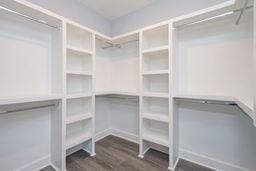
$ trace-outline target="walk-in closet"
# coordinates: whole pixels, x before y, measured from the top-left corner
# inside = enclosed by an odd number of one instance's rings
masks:
[[[255,48],[256,22],[254,0],[196,0],[192,1],[162,0],[125,0],[104,2],[99,0],[66,0],[62,1],[10,0],[0,0],[0,171],[160,171],[164,170],[181,171],[256,171],[256,65]]]

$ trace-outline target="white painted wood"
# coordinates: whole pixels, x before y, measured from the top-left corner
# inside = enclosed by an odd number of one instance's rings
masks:
[[[66,150],[63,144],[69,148],[81,144],[86,141],[85,149],[94,154],[94,138],[95,130],[94,119],[95,91],[100,90],[96,94],[101,95],[112,94],[135,95],[140,95],[140,155],[143,156],[150,146],[148,140],[166,146],[176,146],[174,139],[177,139],[174,129],[178,126],[173,124],[177,123],[175,116],[175,107],[172,100],[173,94],[173,89],[177,77],[171,78],[172,74],[176,74],[176,69],[171,72],[177,61],[174,59],[167,61],[168,65],[162,65],[164,60],[158,63],[153,62],[144,68],[142,57],[159,52],[169,49],[168,33],[168,21],[112,38],[101,34],[87,28],[64,18],[32,4],[22,0],[9,1],[3,0],[0,4],[46,21],[52,24],[61,25],[61,20],[65,21],[62,27],[64,34],[60,37],[55,38],[52,45],[53,49],[62,49],[61,52],[51,52],[55,58],[48,57],[46,62],[39,63],[35,60],[35,68],[42,71],[39,76],[32,75],[36,79],[30,79],[40,86],[23,87],[26,91],[21,91],[20,87],[14,87],[13,96],[20,92],[27,93],[29,88],[36,88],[32,94],[22,94],[33,98],[14,98],[10,100],[4,99],[0,104],[11,104],[17,102],[29,102],[54,99],[53,94],[57,93],[58,99],[63,97],[64,91],[72,92],[76,94],[66,94],[62,100],[61,109],[59,108],[54,111],[55,117],[51,118],[55,125],[52,134],[57,139],[51,138],[52,149],[56,147],[57,142],[62,145],[56,151],[52,150],[51,153],[59,153],[62,157],[61,161],[58,161],[59,157],[54,158],[54,165],[61,170],[65,170],[65,156],[63,151]],[[140,45],[134,43],[130,48],[127,44],[123,49],[110,53],[122,58],[116,59],[112,58],[108,62],[108,68],[113,69],[110,73],[114,73],[121,72],[112,79],[110,74],[107,77],[104,72],[99,75],[106,77],[107,86],[103,84],[105,88],[95,89],[97,82],[95,75],[97,71],[94,66],[97,61],[95,59],[95,34],[107,40],[118,43],[128,40],[135,35],[135,39],[140,31]],[[172,132],[165,133],[158,122],[155,115],[143,119],[144,98],[154,98],[159,97],[169,99],[169,114],[170,122],[167,126]],[[91,98],[92,104],[92,119],[84,120],[70,124],[71,128],[67,129],[67,135],[66,137],[65,115],[68,108],[66,99],[73,100],[86,97]],[[177,26],[196,20],[219,14],[231,9],[236,8],[233,4],[238,3],[232,0],[219,5],[171,20]],[[24,31],[27,35],[39,36],[27,30],[33,28],[43,29],[43,33],[49,33],[49,29],[30,23],[27,28],[17,33]],[[242,109],[249,113],[252,105],[249,105],[244,98],[239,98],[236,102]],[[139,85],[143,88],[144,84],[144,78],[147,83],[146,90],[162,90],[165,92],[143,92]],[[40,47],[36,56],[46,56],[47,48]],[[5,25],[1,25],[5,31],[18,31],[9,29],[11,25],[9,22],[8,29]],[[54,47],[60,40],[62,36],[62,47]],[[144,132],[141,128],[148,128],[144,135],[147,141],[144,141],[142,136]],[[51,40],[46,37],[40,37],[47,43]],[[30,45],[31,39],[26,42],[21,45]],[[176,155],[175,148],[169,151]],[[104,65],[104,60],[96,64]],[[70,52],[79,53],[79,55],[69,54]],[[256,116],[251,113],[250,117],[254,118]],[[112,66],[120,66],[117,70]],[[207,93],[203,93],[203,95],[207,94],[206,98],[210,98]],[[41,63],[47,63],[43,68]],[[169,163],[175,167],[175,162]],[[168,83],[166,80],[163,75],[167,76]],[[185,93],[186,96],[194,93]],[[181,93],[175,89],[176,94]],[[67,136],[67,144],[64,142]],[[35,59],[26,60],[31,62]],[[2,68],[7,67],[4,63]],[[19,82],[14,85],[20,86]],[[28,23],[22,21],[20,24]],[[9,53],[15,50],[8,50]],[[128,58],[125,54],[131,55]],[[33,39],[31,43],[36,43]],[[117,79],[123,81],[116,82]],[[82,132],[80,128],[85,128]],[[66,31],[66,22],[68,22]],[[28,50],[23,49],[25,53]],[[129,62],[123,59],[129,59]],[[154,114],[163,114],[159,112]],[[155,127],[160,129],[151,129]],[[51,61],[54,65],[50,65]],[[168,68],[169,72],[165,72]],[[31,74],[39,74],[35,72]],[[216,96],[216,93],[211,94]],[[32,46],[39,46],[37,44]],[[92,59],[90,64],[90,57]],[[83,64],[84,60],[86,65]],[[155,66],[149,66],[155,64]],[[20,81],[15,79],[14,81]],[[106,80],[103,80],[100,84]],[[83,123],[88,122],[88,124]]]
[[[67,42],[68,48],[78,51],[87,53],[87,52],[91,53],[90,52],[92,49],[92,33],[88,32],[85,30],[76,26],[69,24],[67,24]]]
[[[168,78],[169,80],[168,74],[159,74],[157,75],[143,75],[143,92],[161,93],[168,93],[169,91],[168,82],[169,84]]]
[[[167,44],[168,46],[168,29],[167,25],[162,25],[164,26],[153,28],[155,29],[145,30],[143,33],[143,42],[144,42],[142,46],[143,52],[148,51],[158,50],[160,46],[160,49],[164,48]]]
[[[253,75],[252,56],[252,48],[253,44],[252,35],[252,23],[251,12],[247,11],[246,15],[242,23],[238,26],[234,26],[233,22],[237,15],[228,16],[217,20],[179,29],[178,34],[178,56],[175,57],[177,62],[176,65],[176,69],[175,73],[178,73],[178,79],[176,87],[178,87],[176,94],[201,95],[214,96],[230,96],[238,99],[252,109],[253,101],[252,93],[253,95],[252,79]],[[200,34],[198,31],[200,27]],[[238,84],[242,82],[244,84]]]
[[[169,67],[168,62],[168,49],[163,49],[165,50],[155,51],[154,51],[150,53],[143,54],[143,72],[153,72],[155,71],[156,73],[162,71],[168,71]]]
[[[169,96],[170,98],[169,93],[157,93],[153,92],[155,93],[149,92],[145,92],[141,94],[145,97],[154,97],[165,98],[169,98]]]
[[[112,42],[111,40],[107,40],[102,39],[96,41],[96,64],[97,62],[96,69],[96,91],[109,91],[132,92],[138,92],[139,88],[139,48],[138,41],[129,41],[139,37],[137,35],[130,35],[127,37],[122,37],[112,43],[119,43],[120,48],[114,47],[105,49],[101,49],[104,47],[108,47],[110,45],[104,42]],[[112,83],[115,82],[115,84]]]
[[[167,124],[162,122],[153,121],[151,120],[143,119],[143,129],[142,138],[145,140],[161,145],[168,147],[169,147],[169,142],[168,127],[169,127],[167,122]]]
[[[66,124],[70,124],[84,120],[92,118],[92,115],[90,113],[86,113],[84,114],[79,114],[72,116],[67,117],[66,120]]]
[[[92,71],[92,59],[91,54],[80,52],[69,49],[67,49],[67,70],[70,71],[90,72]]]
[[[254,78],[254,87],[253,85],[254,93],[254,100],[253,105],[254,103],[253,107],[254,119],[254,124],[256,127],[256,11],[255,13],[256,9],[256,3],[254,0],[254,7],[253,11],[254,9],[253,24],[254,22],[253,27],[253,33],[254,35],[253,40],[254,44],[253,49],[253,61],[254,75],[253,80]]]
[[[160,114],[156,113],[158,114],[152,113],[144,113],[142,117],[148,119],[154,120],[157,121],[165,122],[169,123],[169,117],[163,114]]]
[[[77,75],[72,75],[68,74],[67,77],[67,93],[69,94],[86,93],[90,93],[92,90],[92,78],[91,76]]]
[[[67,30],[66,35],[67,39],[66,44],[66,69],[67,67],[66,74],[66,125],[66,153],[69,154],[78,150],[82,148],[83,149],[88,152],[92,155],[95,155],[95,151],[94,146],[95,140],[94,136],[95,128],[95,121],[94,117],[95,109],[94,83],[94,79],[95,45],[95,35],[82,27],[79,26],[72,23],[67,23]]]

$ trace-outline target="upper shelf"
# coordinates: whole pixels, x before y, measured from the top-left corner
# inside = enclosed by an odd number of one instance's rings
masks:
[[[239,8],[241,5],[238,0],[230,0],[225,2],[208,8],[200,10],[197,11],[186,15],[181,16],[171,19],[172,24],[173,22],[173,27],[177,27],[199,21],[199,20],[203,20],[208,18],[215,17],[219,15],[223,15],[224,14],[232,11]]]
[[[1,0],[0,2],[0,6],[1,6],[10,10],[12,10],[25,16],[28,16],[42,22],[42,23],[46,23],[49,25],[55,26],[57,28],[61,28],[62,17],[56,14],[49,11],[38,6],[23,0],[11,0],[13,1],[7,0]]]
[[[40,96],[28,97],[12,98],[4,99],[0,99],[0,114],[4,115],[5,114],[18,112],[30,110],[45,108],[54,107],[58,106],[59,103],[62,98],[62,96],[60,95],[50,95],[46,96]]]
[[[256,116],[253,110],[248,106],[238,99],[234,97],[218,96],[211,96],[193,95],[175,95],[173,98],[180,101],[189,101],[202,103],[211,104],[217,104],[232,105],[236,105],[247,115],[254,121],[254,125],[256,126]]]
[[[8,98],[0,99],[0,106],[15,104],[27,103],[36,102],[50,101],[54,100],[58,100],[62,99],[62,96],[57,94],[53,94],[53,95],[44,96],[40,96],[24,97]]]
[[[139,96],[139,92],[127,92],[113,91],[98,91],[100,92],[96,92],[95,95],[98,96],[114,95],[118,95],[131,96]]]

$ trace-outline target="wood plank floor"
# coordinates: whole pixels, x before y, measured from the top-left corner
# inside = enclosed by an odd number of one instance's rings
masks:
[[[139,149],[139,145],[114,136],[109,136],[101,140],[96,143],[96,156],[90,157],[88,153],[82,150],[79,151],[67,157],[67,170],[70,171],[167,171],[168,165],[168,155],[154,150],[149,150],[143,159],[138,158],[138,153]],[[184,160],[180,160],[176,169],[176,171],[212,171],[212,170],[192,163]],[[53,171],[49,167],[40,171]]]

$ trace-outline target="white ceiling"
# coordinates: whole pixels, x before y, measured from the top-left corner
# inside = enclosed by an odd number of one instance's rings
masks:
[[[105,17],[111,20],[112,20],[127,14],[142,8],[156,1],[157,0],[79,0],[89,8],[95,11]]]

